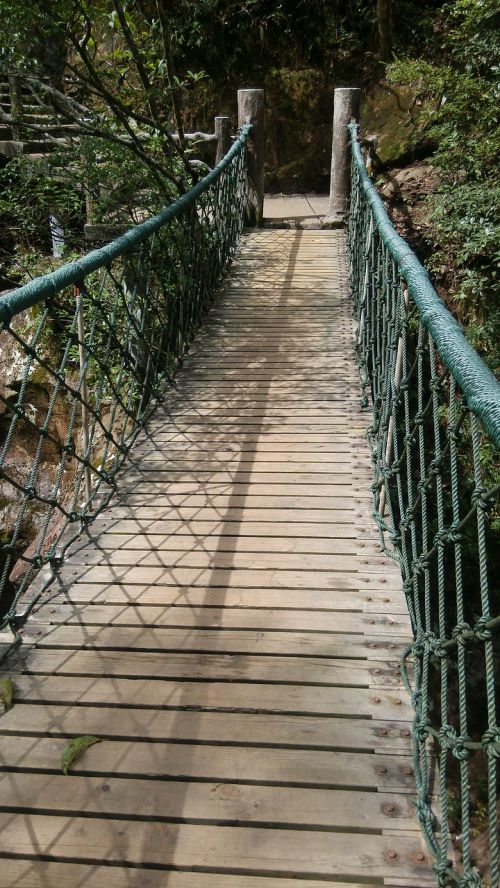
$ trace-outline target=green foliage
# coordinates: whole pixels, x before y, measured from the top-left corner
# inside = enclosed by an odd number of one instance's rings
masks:
[[[9,678],[0,679],[0,703],[3,705],[4,711],[8,711],[12,707],[14,690],[13,681]]]
[[[469,337],[493,370],[500,371],[500,309],[496,295],[500,260],[500,221],[497,159],[500,154],[499,99],[500,11],[496,0],[454,0],[444,6],[434,23],[437,36],[425,57],[401,57],[388,67],[389,82],[408,85],[424,103],[416,142],[424,140],[435,145],[432,160],[440,171],[441,187],[431,199],[431,226],[429,238],[433,253],[431,271],[446,267],[446,284],[453,294],[452,307],[466,328]]]
[[[82,735],[69,741],[62,754],[61,761],[61,767],[64,774],[68,775],[71,765],[82,756],[89,747],[97,743],[101,742],[100,738],[90,735]]]

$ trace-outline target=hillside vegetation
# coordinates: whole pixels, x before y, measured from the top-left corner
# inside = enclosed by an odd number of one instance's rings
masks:
[[[414,245],[428,265],[438,287],[493,370],[500,369],[500,310],[496,296],[500,224],[496,159],[500,149],[498,121],[500,14],[496,0],[324,0],[281,0],[272,4],[264,0],[174,0],[33,0],[26,9],[13,0],[0,0],[3,25],[0,58],[4,74],[18,72],[39,100],[53,104],[60,120],[83,138],[53,152],[42,168],[23,157],[5,164],[1,174],[0,207],[4,220],[1,241],[6,260],[3,288],[45,268],[50,246],[46,221],[49,210],[63,221],[70,250],[84,249],[81,235],[85,214],[91,209],[95,221],[108,217],[118,205],[131,221],[138,202],[151,213],[197,178],[191,148],[173,143],[170,132],[183,128],[212,130],[214,113],[235,114],[235,89],[241,86],[265,86],[267,97],[267,188],[275,191],[328,190],[333,88],[348,84],[363,88],[362,125],[379,139],[380,183],[396,169],[425,160],[422,173],[417,168],[409,191],[400,190],[399,203],[410,222],[417,210]],[[211,162],[210,156],[197,145],[193,153]]]

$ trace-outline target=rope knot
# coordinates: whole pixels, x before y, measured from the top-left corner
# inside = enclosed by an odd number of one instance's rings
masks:
[[[423,494],[425,493],[427,489],[431,487],[432,481],[432,477],[424,477],[417,485],[417,489],[418,493]]]
[[[414,419],[414,423],[415,427],[422,427],[424,424],[424,415],[422,411],[418,411],[415,415]]]
[[[475,868],[466,874],[464,874],[458,883],[458,888],[482,888],[483,884],[484,884],[477,870]]]
[[[488,491],[484,486],[478,485],[474,490],[471,497],[472,502],[476,507],[478,509],[485,511],[490,507],[491,503],[491,495]]]
[[[437,637],[432,631],[428,631],[430,632],[423,633],[424,642],[434,655],[442,659],[446,657],[447,653],[446,649],[442,640]]]
[[[424,553],[414,560],[413,565],[414,575],[419,576],[425,573],[429,568],[429,563],[430,565],[428,554]]]
[[[448,538],[450,542],[454,543],[458,543],[462,542],[463,538],[463,534],[459,530],[459,521],[453,522],[450,526],[448,534]]]
[[[490,618],[485,616],[481,616],[476,622],[473,628],[473,630],[478,639],[485,641],[490,640],[493,636],[492,630],[487,625],[490,619]]]
[[[426,801],[420,799],[414,802],[417,817],[423,829],[427,834],[431,834],[435,830],[436,824],[436,818],[430,806]]]
[[[415,721],[415,730],[417,737],[420,742],[425,742],[429,736],[430,722],[427,718],[423,718]]]
[[[450,883],[449,878],[452,871],[452,861],[448,860],[446,861],[442,861],[434,865],[433,868],[434,872],[436,873],[437,879],[438,888],[446,888]]]
[[[489,757],[500,759],[500,726],[494,726],[487,729],[481,739],[481,745]]]
[[[471,625],[465,621],[461,621],[456,624],[452,631],[452,638],[456,640],[459,645],[465,646],[467,640],[464,634],[471,631]]]
[[[434,543],[438,548],[443,549],[445,545],[449,540],[449,531],[445,529],[440,529],[435,533],[434,538]]]
[[[446,429],[446,434],[449,441],[457,445],[460,441],[460,435],[458,431],[455,427],[448,425]]]
[[[438,475],[441,470],[443,461],[441,456],[437,457],[430,461],[429,466],[429,475]]]

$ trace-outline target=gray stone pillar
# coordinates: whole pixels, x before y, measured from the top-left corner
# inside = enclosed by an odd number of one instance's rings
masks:
[[[218,164],[226,154],[231,144],[230,129],[230,122],[229,117],[223,116],[215,116],[215,134],[217,139],[216,156],[215,163]]]
[[[238,94],[238,125],[253,124],[253,129],[248,143],[247,206],[245,224],[253,227],[262,225],[263,215],[264,187],[264,89],[239,89]]]
[[[352,120],[359,120],[360,88],[337,88],[334,92],[334,106],[330,192],[328,216],[324,218],[324,224],[334,227],[341,227],[344,223],[348,205],[350,185],[350,158],[348,125]]]

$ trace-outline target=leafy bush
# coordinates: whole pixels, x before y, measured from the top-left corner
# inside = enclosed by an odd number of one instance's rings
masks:
[[[388,79],[394,83],[409,85],[424,103],[416,140],[429,139],[437,146],[432,159],[440,172],[441,186],[431,200],[431,237],[434,254],[430,269],[437,272],[445,266],[447,288],[452,294],[451,306],[466,328],[469,337],[493,370],[500,371],[500,308],[496,294],[500,260],[500,233],[499,188],[497,180],[497,159],[500,154],[499,97],[500,11],[496,0],[455,0],[445,5],[435,20],[435,34],[427,57],[399,58],[388,67]]]

